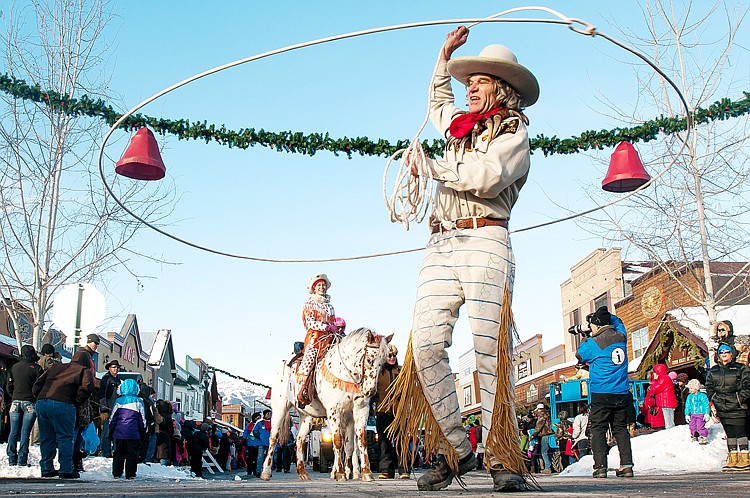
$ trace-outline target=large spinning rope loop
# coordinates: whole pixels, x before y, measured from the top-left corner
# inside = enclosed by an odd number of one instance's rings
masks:
[[[588,36],[601,37],[644,61],[674,89],[684,107],[687,118],[686,136],[682,141],[682,146],[671,163],[649,181],[636,190],[607,203],[564,217],[535,225],[513,230],[509,233],[523,232],[577,218],[608,207],[625,200],[646,188],[660,178],[671,168],[686,146],[693,126],[693,119],[687,102],[677,86],[662,70],[640,52],[599,31],[592,25],[579,19],[571,18],[546,7],[530,6],[510,9],[486,18],[459,19],[427,21],[395,25],[352,32],[292,45],[262,53],[210,69],[179,82],[153,95],[126,112],[113,124],[104,137],[99,149],[98,164],[101,179],[108,193],[122,209],[135,219],[157,232],[178,242],[203,251],[232,258],[263,262],[286,263],[318,263],[367,259],[422,251],[425,247],[357,256],[318,259],[274,259],[230,253],[194,243],[170,233],[154,225],[127,208],[112,190],[106,180],[103,168],[104,147],[116,129],[130,116],[153,101],[181,87],[202,78],[230,68],[271,56],[329,42],[378,33],[422,27],[452,24],[475,26],[479,24],[501,22],[555,24],[566,26],[574,32]],[[391,221],[402,223],[408,231],[410,221],[421,222],[429,210],[434,182],[424,165],[426,158],[418,138],[429,120],[427,116],[408,147],[393,154],[387,162],[383,177],[383,194],[390,213]],[[400,163],[393,194],[389,197],[386,192],[386,178],[392,162],[400,157]],[[519,18],[503,16],[522,11],[541,11],[551,14],[554,18]],[[416,163],[419,170],[428,173],[414,178],[406,164],[406,158]]]

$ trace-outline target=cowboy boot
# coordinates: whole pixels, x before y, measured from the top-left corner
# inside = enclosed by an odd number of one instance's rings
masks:
[[[312,384],[313,373],[311,373],[306,376],[304,381],[300,383],[297,395],[297,399],[299,407],[303,408],[312,402],[311,384]]]
[[[499,469],[494,469],[490,471],[493,482],[493,491],[498,492],[507,492],[522,491],[526,489],[526,483],[522,477],[505,470]]]
[[[435,491],[443,489],[449,486],[453,480],[454,474],[445,459],[442,455],[438,455],[437,464],[434,468],[430,469],[418,479],[417,485],[419,491]],[[455,474],[460,477],[476,467],[477,463],[474,453],[471,452],[458,462],[458,474]]]

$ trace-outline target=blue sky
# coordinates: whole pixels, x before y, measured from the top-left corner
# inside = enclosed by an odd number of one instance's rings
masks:
[[[137,270],[152,276],[140,289],[128,274],[116,275],[109,284],[107,330],[119,329],[127,313],[136,313],[141,331],[172,328],[176,354],[202,357],[210,364],[262,382],[270,382],[280,361],[305,334],[300,320],[309,277],[324,272],[332,280],[331,296],[336,311],[353,328],[366,325],[383,334],[395,333],[394,342],[403,350],[408,337],[421,253],[349,262],[310,264],[278,264],[244,261],[203,253],[144,229],[138,236],[139,249],[178,264],[137,263]],[[166,228],[179,237],[223,251],[268,258],[325,258],[377,253],[425,246],[428,237],[426,225],[413,225],[409,231],[390,223],[380,190],[386,158],[336,156],[322,151],[313,157],[280,153],[258,147],[243,151],[201,142],[160,138],[169,181],[179,196]],[[204,120],[233,129],[253,127],[274,131],[328,132],[333,136],[362,136],[395,140],[414,136],[426,114],[426,90],[439,48],[452,25],[405,30],[334,42],[250,63],[198,81],[148,105],[141,113],[172,119]],[[483,18],[523,2],[388,1],[370,2],[133,2],[117,2],[117,16],[109,28],[111,89],[123,110],[189,76],[226,63],[288,45],[369,28],[440,19]],[[528,110],[530,134],[566,137],[590,129],[607,129],[624,124],[612,119],[603,97],[628,111],[637,100],[638,89],[628,55],[603,40],[578,35],[562,26],[494,23],[473,27],[468,43],[455,55],[476,55],[488,43],[506,44],[537,77],[541,87],[541,100]],[[573,265],[602,244],[600,240],[570,221],[550,227],[516,234],[512,240],[517,261],[514,310],[522,339],[541,332],[546,349],[562,342],[563,327],[559,288]],[[532,172],[512,215],[511,229],[549,221],[592,206],[589,194],[599,188],[606,168],[585,155],[546,158],[537,152],[532,158]],[[627,8],[608,2],[553,2],[545,4],[571,17],[587,20],[603,32],[618,37],[617,27],[644,31],[640,8],[633,3]],[[467,322],[459,320],[450,352],[452,364],[472,346]],[[128,134],[117,131],[106,152],[116,160],[127,146]],[[439,136],[429,124],[421,138]],[[463,88],[453,85],[460,102]],[[538,12],[522,17],[548,17]]]

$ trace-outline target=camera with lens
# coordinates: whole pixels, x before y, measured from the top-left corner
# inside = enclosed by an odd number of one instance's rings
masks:
[[[586,322],[583,324],[577,324],[572,326],[568,329],[568,333],[576,335],[582,335],[586,337],[589,337],[591,333],[591,320],[594,314],[592,313],[586,316]]]

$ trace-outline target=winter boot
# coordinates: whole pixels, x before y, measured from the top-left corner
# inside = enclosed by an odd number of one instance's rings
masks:
[[[634,477],[633,468],[632,466],[623,466],[625,467],[621,467],[616,470],[616,476],[619,477],[626,477],[630,478]]]
[[[83,464],[83,453],[79,452],[78,452],[73,455],[73,470],[77,472],[82,472],[84,471]]]
[[[741,450],[738,454],[738,458],[737,462],[735,466],[735,470],[740,471],[745,471],[750,470],[750,455],[748,450]]]
[[[727,459],[727,463],[723,466],[722,471],[724,472],[728,472],[736,470],[736,466],[738,461],[738,457],[739,455],[737,451],[729,451]]]
[[[606,466],[601,466],[603,467],[595,467],[593,472],[592,475],[593,478],[607,478],[607,470],[608,470]]]
[[[700,436],[698,439],[698,443],[701,445],[705,445],[708,444],[708,441],[706,437]]]

